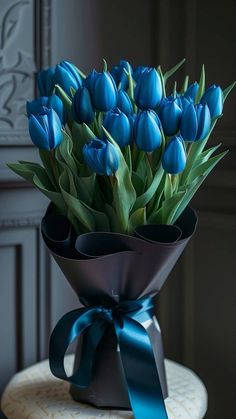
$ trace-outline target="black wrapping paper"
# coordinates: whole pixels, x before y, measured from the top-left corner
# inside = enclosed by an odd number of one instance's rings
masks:
[[[197,219],[195,212],[188,206],[174,225],[147,225],[138,227],[132,237],[124,234],[105,232],[94,232],[82,234],[77,237],[67,218],[56,214],[53,206],[50,205],[42,222],[42,235],[49,250],[77,295],[81,302],[88,304],[106,304],[106,302],[138,299],[148,294],[153,295],[158,294],[161,288],[180,256],[194,232],[196,227]],[[73,398],[78,401],[91,403],[99,407],[130,408],[128,393],[116,338],[111,326],[100,343],[96,354],[91,385],[86,390],[75,386],[71,386],[71,393]],[[156,318],[142,325],[146,328],[151,340],[164,398],[168,395],[164,363],[164,357],[161,333]],[[83,337],[78,340],[75,361],[75,368],[79,366],[81,349],[83,342]]]

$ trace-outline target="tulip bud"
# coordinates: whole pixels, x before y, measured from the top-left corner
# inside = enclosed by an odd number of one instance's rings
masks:
[[[54,68],[51,67],[46,70],[41,70],[43,71],[38,72],[37,77],[37,83],[39,91],[41,96],[48,96],[52,95],[54,89],[55,83],[55,68]]]
[[[105,175],[109,176],[116,172],[119,166],[119,155],[117,150],[113,144],[106,140],[94,139],[89,142],[89,143],[84,145],[83,152],[84,160],[91,170],[100,175]]]
[[[223,110],[223,94],[222,89],[219,87],[221,86],[211,85],[205,92],[201,99],[201,104],[203,105],[207,104],[212,118],[214,118],[218,117],[222,114]]]
[[[189,86],[184,94],[184,97],[189,100],[189,99],[193,101],[194,102],[196,98],[197,93],[199,88],[199,84],[196,82],[195,82],[190,85]]]
[[[40,114],[45,107],[49,109],[51,108],[56,112],[60,119],[62,124],[64,123],[64,113],[63,104],[60,98],[56,95],[53,95],[48,97],[44,96],[30,102],[27,102],[26,107],[28,118],[31,114],[35,115]]]
[[[196,112],[195,108],[193,104],[189,104],[189,106],[183,111],[181,120],[180,131],[182,136],[184,140],[189,141],[194,141],[196,138],[197,133],[198,129],[198,121]]]
[[[93,92],[96,78],[98,74],[98,72],[94,69],[93,69],[86,78],[84,82],[85,87],[86,86],[90,93],[91,95]]]
[[[113,78],[109,72],[103,72],[101,73],[97,73],[94,79],[94,84],[92,90],[92,98],[96,109],[100,111],[106,112],[113,108],[115,108],[117,104],[117,88]]]
[[[176,102],[178,106],[179,106],[183,113],[185,110],[189,105],[189,104],[193,104],[193,100],[190,98],[188,98],[188,99],[181,95],[176,97]]]
[[[55,73],[55,84],[57,84],[66,92],[68,96],[71,96],[71,90],[70,92],[71,87],[75,90],[82,86],[82,79],[78,71],[74,65],[67,61],[62,61],[61,63],[56,66]]]
[[[163,155],[162,160],[162,164],[163,168],[167,173],[172,174],[177,174],[183,171],[185,167],[186,163],[186,154],[183,140],[181,136],[175,136],[170,139],[170,140],[166,146]]]
[[[130,99],[128,95],[125,91],[121,90],[119,90],[118,93],[117,107],[123,112],[127,115],[132,114],[133,112],[133,107]]]
[[[154,109],[160,102],[162,98],[163,94],[161,80],[159,73],[153,68],[148,68],[143,71],[138,80],[134,91],[134,95],[135,101],[138,107],[143,110]]]
[[[56,112],[52,109],[43,108],[42,112],[36,116],[31,114],[29,118],[29,132],[32,140],[34,144],[38,147],[43,149],[50,150],[55,148],[62,142],[63,136],[61,122]]]
[[[116,109],[108,112],[105,117],[104,122],[104,126],[114,139],[119,145],[121,147],[123,147],[130,143],[131,135],[131,129],[129,120],[127,116],[122,112],[118,109]]]
[[[136,144],[138,148],[146,152],[151,152],[160,146],[162,139],[159,122],[158,123],[159,119],[155,112],[149,110],[147,111],[141,111],[137,116],[134,123],[134,135]]]
[[[195,141],[196,140],[203,140],[209,133],[211,125],[211,117],[209,109],[207,105],[198,104],[196,105],[195,106],[198,123],[198,129],[196,137]]]
[[[120,61],[118,66],[114,66],[111,71],[111,74],[114,79],[117,86],[118,88],[120,85],[120,89],[125,90],[128,88],[128,79],[127,75],[124,70],[125,69],[129,72],[130,70],[131,76],[133,71],[131,65],[127,62],[129,61],[121,60]]]
[[[76,121],[80,123],[84,123],[89,124],[93,122],[95,115],[89,91],[85,86],[83,86],[78,89],[75,94],[72,101],[72,108],[73,116]]]
[[[208,134],[210,129],[211,123],[211,119],[209,110],[207,105],[198,104],[194,106],[193,104],[189,104],[188,108],[186,108],[182,115],[180,130],[182,136],[185,141],[194,141],[203,140]]]
[[[143,66],[139,65],[141,66],[137,66],[133,74],[133,77],[136,82],[137,82],[139,78],[144,71],[148,69],[148,67],[147,66]]]
[[[165,135],[170,136],[171,136],[177,133],[179,129],[180,125],[181,118],[182,112],[181,108],[179,107],[177,103],[177,99],[173,98],[166,98],[161,105],[159,114],[163,129]]]

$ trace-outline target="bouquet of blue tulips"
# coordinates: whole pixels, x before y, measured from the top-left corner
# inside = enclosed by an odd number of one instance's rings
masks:
[[[206,177],[227,152],[216,153],[221,144],[206,148],[208,140],[217,121],[222,115],[225,100],[235,83],[223,89],[215,84],[205,89],[205,73],[203,65],[199,81],[189,84],[189,76],[185,77],[181,89],[175,84],[167,95],[167,82],[185,61],[183,60],[166,73],[160,68],[140,66],[134,69],[128,62],[123,60],[109,72],[105,59],[103,72],[92,71],[86,76],[70,62],[63,61],[55,67],[39,72],[37,79],[40,97],[27,104],[30,137],[39,150],[42,165],[24,161],[8,165],[12,170],[35,185],[51,202],[42,221],[42,232],[46,245],[85,307],[66,314],[55,327],[50,340],[50,366],[54,375],[71,383],[71,393],[75,400],[84,401],[100,406],[133,408],[135,419],[167,418],[164,400],[168,395],[160,330],[154,317],[153,298],[159,291],[193,233],[196,225],[196,214],[188,205],[193,196]],[[68,377],[64,369],[63,361],[68,345],[79,336],[73,375]]]

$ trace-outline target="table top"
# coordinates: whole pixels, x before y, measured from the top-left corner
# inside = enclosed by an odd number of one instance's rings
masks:
[[[100,409],[73,401],[69,393],[69,384],[54,377],[49,370],[48,359],[26,369],[20,372],[13,377],[6,388],[2,398],[2,410],[8,419],[43,419],[41,418],[56,419],[76,418],[83,419],[94,419],[99,418],[108,419],[129,419],[133,418],[132,412]],[[207,407],[207,392],[201,380],[190,370],[172,361],[166,360],[167,379],[169,391],[169,396],[165,401],[166,406],[169,419],[202,419],[206,413]],[[65,362],[65,366],[67,370],[72,369],[73,359],[73,355],[67,355]]]

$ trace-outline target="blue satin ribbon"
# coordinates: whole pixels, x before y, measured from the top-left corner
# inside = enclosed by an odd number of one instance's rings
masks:
[[[127,383],[129,397],[135,419],[168,419],[166,411],[159,378],[151,343],[147,332],[142,323],[153,318],[153,300],[149,295],[140,299],[120,302],[111,307],[98,306],[86,307],[74,310],[63,316],[54,329],[50,341],[49,360],[52,373],[57,377],[67,381],[76,386],[83,388],[88,387],[92,379],[92,367],[97,347],[108,327],[114,327],[120,350],[120,354]],[[72,375],[68,377],[64,368],[64,360],[65,354],[70,344],[73,340],[81,335],[85,330],[80,366]]]

